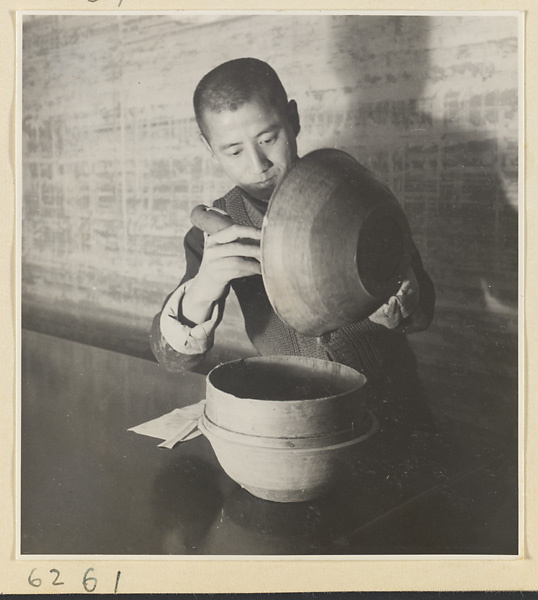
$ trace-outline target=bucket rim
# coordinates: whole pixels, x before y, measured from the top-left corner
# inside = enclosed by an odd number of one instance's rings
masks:
[[[313,357],[309,357],[288,355],[268,355],[264,356],[257,356],[237,359],[221,363],[212,368],[206,377],[206,387],[211,388],[226,396],[231,398],[239,402],[243,400],[251,402],[255,402],[288,405],[310,402],[333,400],[348,396],[369,385],[367,377],[362,373],[356,369],[338,362]],[[357,385],[340,393],[327,396],[320,396],[311,398],[280,400],[275,399],[249,398],[237,396],[231,392],[223,391],[214,384],[211,378],[219,369],[226,368],[230,366],[248,362],[253,363],[257,362],[262,363],[278,362],[283,363],[289,362],[290,358],[295,362],[301,363],[316,362],[320,364],[331,365],[337,365],[338,368],[346,371],[354,377],[358,376],[361,382]]]

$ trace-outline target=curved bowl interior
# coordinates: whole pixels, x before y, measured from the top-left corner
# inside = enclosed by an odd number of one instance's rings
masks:
[[[256,357],[228,362],[217,366],[208,375],[209,383],[220,391],[238,398],[257,400],[284,402],[295,401],[295,402],[336,397],[359,389],[366,383],[365,376],[351,368],[334,362],[302,357],[275,356],[273,357]]]
[[[229,362],[214,368],[207,377],[206,413],[211,422],[225,429],[249,435],[297,438],[319,436],[357,430],[363,421],[364,405],[369,389],[365,388],[366,378],[352,368],[333,362],[302,357],[279,356],[275,357],[257,357]]]

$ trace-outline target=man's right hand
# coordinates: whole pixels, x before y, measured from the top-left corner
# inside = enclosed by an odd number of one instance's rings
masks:
[[[221,298],[230,282],[235,279],[242,277],[260,274],[261,270],[260,260],[261,256],[260,244],[261,238],[261,230],[251,227],[232,225],[212,235],[206,235],[206,239],[203,258],[198,274],[194,278],[183,299],[182,308],[182,314],[185,319],[194,323],[201,323],[207,320],[215,303]]]

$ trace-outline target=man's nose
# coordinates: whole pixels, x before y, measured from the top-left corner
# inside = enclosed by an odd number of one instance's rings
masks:
[[[251,148],[250,157],[250,164],[253,174],[259,174],[263,173],[269,169],[272,164],[261,148],[257,147]]]

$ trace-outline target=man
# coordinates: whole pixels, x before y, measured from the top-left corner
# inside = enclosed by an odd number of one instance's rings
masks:
[[[186,272],[178,288],[166,299],[162,311],[155,317],[151,334],[152,349],[159,362],[170,370],[190,369],[200,361],[213,344],[214,332],[222,317],[225,300],[232,285],[244,315],[247,334],[261,355],[278,354],[307,356],[340,362],[363,372],[375,390],[376,411],[394,421],[411,418],[415,422],[425,407],[418,400],[416,364],[404,334],[427,328],[433,316],[434,298],[433,286],[415,250],[408,275],[397,295],[368,318],[317,338],[301,335],[282,322],[274,312],[267,297],[260,273],[260,243],[262,221],[272,192],[298,160],[296,139],[301,127],[296,102],[289,99],[277,75],[269,65],[252,57],[225,62],[207,74],[199,83],[194,94],[194,107],[203,145],[236,186],[213,205],[231,215],[234,225],[206,238],[199,229],[193,228],[185,236]],[[388,401],[390,409],[383,410]]]

